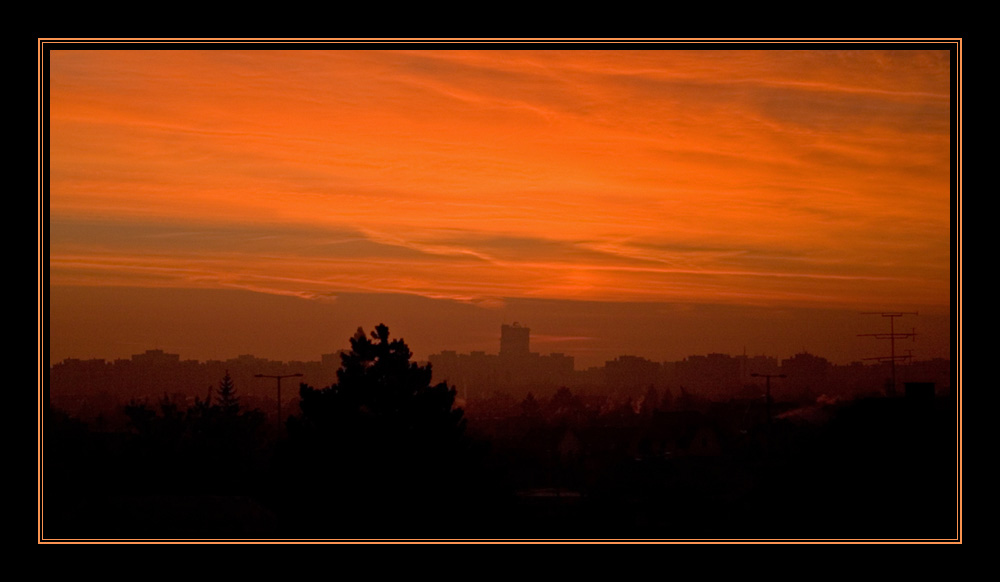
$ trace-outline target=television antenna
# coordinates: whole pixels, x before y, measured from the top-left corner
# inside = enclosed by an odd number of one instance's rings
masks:
[[[877,339],[888,339],[890,342],[890,355],[871,358],[863,358],[866,360],[876,360],[880,362],[890,362],[891,366],[891,382],[887,392],[887,396],[894,396],[896,392],[896,361],[899,359],[905,359],[909,360],[912,356],[912,351],[909,355],[903,356],[896,356],[895,349],[895,340],[911,338],[915,342],[916,334],[914,327],[910,333],[898,333],[894,331],[894,322],[896,318],[908,315],[918,315],[918,312],[861,312],[862,315],[879,315],[885,318],[889,318],[890,326],[890,330],[889,334],[883,333],[858,334],[859,337],[873,337]]]

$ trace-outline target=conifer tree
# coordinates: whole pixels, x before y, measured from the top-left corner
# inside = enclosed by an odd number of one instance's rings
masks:
[[[360,327],[350,340],[351,350],[341,354],[342,363],[335,384],[323,389],[300,385],[300,415],[288,419],[288,438],[278,464],[289,498],[299,499],[298,507],[289,509],[301,519],[303,528],[316,528],[316,533],[328,535],[339,527],[356,535],[360,530],[384,536],[387,531],[427,534],[429,528],[443,532],[450,531],[458,519],[450,507],[472,502],[473,481],[479,479],[478,462],[480,452],[464,433],[463,409],[454,407],[456,391],[443,382],[432,385],[431,366],[411,362],[412,354],[403,339],[390,339],[388,326],[378,325],[369,337]],[[309,497],[310,491],[322,491],[319,496]],[[298,513],[303,502],[309,511]]]
[[[227,369],[225,376],[220,382],[219,389],[219,401],[218,406],[222,413],[226,415],[233,416],[237,415],[240,409],[239,398],[236,393],[235,386]]]

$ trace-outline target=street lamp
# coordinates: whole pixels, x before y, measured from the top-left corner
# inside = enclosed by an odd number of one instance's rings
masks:
[[[255,377],[260,378],[275,378],[277,381],[277,398],[278,414],[277,418],[279,435],[280,434],[282,425],[281,414],[281,381],[283,378],[296,377],[301,377],[304,375],[300,373],[294,373],[296,374],[280,375],[275,375],[255,374]]]
[[[767,421],[769,429],[771,424],[771,402],[770,381],[772,377],[777,378],[786,378],[786,374],[764,374],[752,373],[752,377],[766,377],[766,411]]]

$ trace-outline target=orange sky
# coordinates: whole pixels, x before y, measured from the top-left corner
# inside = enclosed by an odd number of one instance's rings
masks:
[[[858,311],[896,309],[946,317],[950,303],[950,54],[940,51],[801,50],[403,51],[51,50],[50,268],[52,288],[241,290],[334,303],[343,294],[398,293],[477,306],[490,322],[514,301],[539,300],[649,304]],[[52,323],[64,314],[53,306]]]

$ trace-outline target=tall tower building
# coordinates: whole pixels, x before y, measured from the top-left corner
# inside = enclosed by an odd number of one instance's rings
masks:
[[[514,357],[527,357],[529,354],[529,340],[530,328],[524,327],[515,322],[513,325],[502,325],[501,330],[500,356],[505,358]]]

